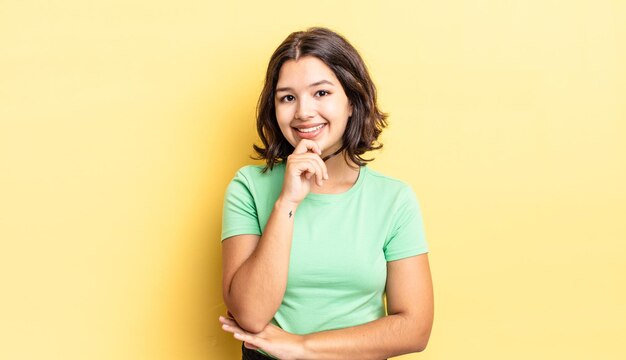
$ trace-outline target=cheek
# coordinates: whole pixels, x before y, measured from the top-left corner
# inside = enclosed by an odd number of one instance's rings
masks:
[[[275,113],[278,125],[283,135],[288,141],[290,143],[295,147],[293,143],[294,139],[292,137],[291,129],[290,125],[292,117],[292,113],[288,108],[284,107],[276,107]]]
[[[341,124],[347,122],[347,120],[350,115],[350,107],[343,103],[329,103],[325,104],[324,108],[320,110],[320,113],[323,113],[326,118],[333,121],[336,126]]]
[[[289,114],[288,110],[283,107],[276,107],[275,113],[276,117],[276,118],[281,129],[285,126],[288,126],[289,122]]]

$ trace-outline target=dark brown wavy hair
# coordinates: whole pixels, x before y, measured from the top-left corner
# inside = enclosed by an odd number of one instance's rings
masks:
[[[340,82],[353,108],[352,115],[348,121],[342,140],[342,146],[337,153],[345,150],[344,157],[361,166],[374,159],[366,159],[361,156],[366,152],[383,148],[377,137],[387,125],[387,115],[378,108],[376,90],[363,60],[355,48],[342,36],[328,29],[316,27],[307,30],[292,33],[282,42],[272,55],[268,65],[264,86],[257,103],[257,131],[264,146],[252,145],[258,155],[257,160],[266,159],[266,165],[263,172],[273,168],[275,164],[284,162],[294,149],[282,133],[277,122],[275,110],[275,91],[281,67],[287,60],[297,60],[304,56],[313,56],[324,62],[334,73]]]

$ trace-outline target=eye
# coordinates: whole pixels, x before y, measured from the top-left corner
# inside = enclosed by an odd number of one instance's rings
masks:
[[[286,95],[280,98],[281,103],[282,102],[291,102],[295,100],[295,97],[292,95]]]
[[[316,92],[316,96],[321,97],[326,96],[330,94],[330,92],[326,90],[319,90]]]

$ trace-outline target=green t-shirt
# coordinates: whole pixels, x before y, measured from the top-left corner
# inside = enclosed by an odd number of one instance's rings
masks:
[[[392,261],[428,252],[419,204],[411,187],[400,181],[383,175],[362,165],[357,181],[348,191],[338,194],[321,194],[309,193],[299,206],[295,214],[287,287],[282,303],[273,319],[273,323],[291,333],[304,334],[359,325],[385,316],[383,297],[386,281],[386,262]],[[247,166],[240,169],[227,188],[223,209],[222,240],[241,234],[262,234],[274,205],[282,189],[285,165],[281,164],[263,174],[260,166]]]

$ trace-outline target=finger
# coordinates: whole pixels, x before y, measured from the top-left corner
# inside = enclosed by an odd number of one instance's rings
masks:
[[[222,329],[227,332],[233,333],[245,333],[247,332],[235,324],[229,323],[223,323],[222,325]]]
[[[319,163],[315,158],[319,158],[320,157],[314,154],[309,154],[312,155],[305,158],[305,159],[308,163],[310,167],[314,169],[314,173],[308,173],[311,175],[306,177],[309,181],[311,179],[313,175],[315,176],[315,180],[318,186],[322,186],[323,174],[322,169]]]
[[[257,337],[253,335],[240,333],[234,333],[234,337],[238,340],[242,341],[258,348],[264,349],[267,342],[264,339]]]
[[[234,319],[221,316],[219,317],[219,321],[223,324],[238,326],[238,325]]]
[[[311,157],[300,158],[297,162],[303,166],[304,169],[305,167],[307,172],[305,176],[306,180],[311,180],[315,175],[315,181],[318,186],[322,186],[323,182],[323,171],[320,162],[315,159],[320,157],[311,153]]]
[[[291,163],[296,173],[290,173],[296,176],[300,176],[304,174],[307,179],[310,179],[315,173],[319,171],[316,167],[314,161],[310,159],[299,157],[301,158],[293,157]]]
[[[315,163],[316,166],[317,164],[318,172],[318,176],[319,186],[321,186],[324,184],[324,180],[328,180],[328,169],[326,168],[326,164],[319,155],[314,155],[313,154],[312,159]]]
[[[317,170],[316,174],[318,175],[318,185],[321,186],[323,182],[323,180],[327,180],[328,178],[327,168],[325,163],[321,158],[319,155],[310,153],[310,154],[297,155],[303,157],[304,157],[313,161],[315,166]]]
[[[316,175],[316,182],[319,187],[323,186],[324,174],[321,166],[319,161],[317,161],[319,157],[320,156],[314,155],[314,157],[311,161],[316,169],[315,177]]]
[[[294,161],[300,161],[305,159],[309,161],[312,166],[315,167],[316,182],[319,186],[323,186],[323,180],[327,180],[327,170],[326,165],[318,154],[308,153],[306,154],[302,154],[293,156]],[[311,179],[308,176],[307,179]]]
[[[247,342],[244,342],[244,346],[249,349],[254,350],[260,349],[259,348]]]
[[[245,333],[244,330],[238,327],[224,324],[222,326],[222,330],[233,334],[238,333]]]
[[[311,140],[306,139],[302,139],[297,145],[292,153],[297,154],[303,154],[308,152],[312,152],[321,155],[321,149],[317,143]]]

